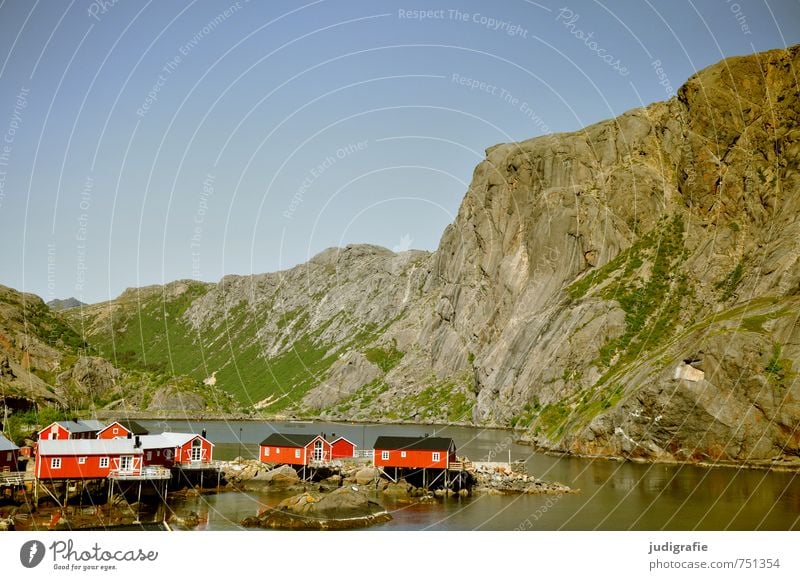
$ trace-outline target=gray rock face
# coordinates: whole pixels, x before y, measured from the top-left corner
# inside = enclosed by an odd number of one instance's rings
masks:
[[[106,360],[101,358],[84,356],[79,358],[71,368],[58,376],[56,384],[59,390],[76,405],[85,405],[91,401],[99,399],[112,399],[121,393],[118,383],[122,373]]]
[[[190,412],[204,410],[206,406],[206,402],[202,395],[195,392],[187,392],[169,385],[156,389],[148,408],[149,411],[172,410],[178,410]]]

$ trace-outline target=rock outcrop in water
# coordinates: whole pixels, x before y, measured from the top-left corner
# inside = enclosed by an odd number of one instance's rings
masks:
[[[126,292],[118,300],[65,313],[104,356],[116,356],[130,367],[159,368],[203,380],[234,395],[241,406],[270,413],[301,414],[342,419],[449,421],[516,427],[523,437],[544,448],[584,454],[662,459],[800,462],[800,384],[797,379],[800,343],[800,92],[796,78],[800,49],[792,48],[725,60],[690,77],[675,97],[574,132],[491,147],[476,170],[455,222],[446,229],[436,252],[394,252],[368,245],[326,250],[303,265],[276,274],[225,277],[218,285],[183,281]]]
[[[328,493],[312,492],[305,492],[281,501],[276,508],[269,508],[256,517],[246,518],[241,524],[246,527],[257,527],[279,529],[327,530],[360,528],[367,527],[392,520],[391,515],[378,504],[372,501],[364,494],[358,491],[344,487]]]

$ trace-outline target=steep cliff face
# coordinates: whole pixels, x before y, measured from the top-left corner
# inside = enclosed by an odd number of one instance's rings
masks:
[[[800,385],[796,377],[800,358],[800,173],[800,90],[796,76],[799,48],[726,60],[693,76],[673,98],[574,132],[492,147],[479,165],[454,223],[447,228],[436,253],[394,253],[370,245],[329,250],[290,271],[247,277],[229,276],[216,285],[185,282],[128,292],[114,302],[68,312],[102,354],[124,365],[186,374],[235,395],[240,404],[258,410],[311,414],[330,418],[468,422],[513,427],[543,447],[592,454],[657,458],[759,460],[800,456]]]
[[[472,361],[478,391],[475,421],[529,427],[529,435],[542,445],[585,453],[747,459],[799,454],[800,442],[797,370],[798,352],[797,296],[800,290],[800,205],[798,173],[800,158],[800,103],[797,80],[798,48],[727,60],[699,73],[683,86],[675,98],[572,133],[493,147],[479,166],[455,223],[445,232],[436,258],[440,300],[427,332],[437,373],[448,374]],[[699,369],[701,373],[682,372],[683,366]]]

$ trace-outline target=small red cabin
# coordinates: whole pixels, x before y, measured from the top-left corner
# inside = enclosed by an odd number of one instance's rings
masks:
[[[213,444],[202,435],[187,433],[178,433],[166,432],[161,434],[140,436],[136,438],[141,442],[141,447],[144,453],[144,466],[159,466],[170,467],[174,465],[180,465],[186,467],[201,467],[210,463],[213,455]]]
[[[84,424],[79,421],[57,421],[40,430],[37,435],[39,441],[46,440],[85,439],[95,439],[97,435],[98,431],[95,425]]]
[[[450,462],[456,460],[456,449],[455,444],[451,438],[439,437],[419,437],[379,436],[374,445],[374,465],[378,467],[391,467],[421,469],[445,469],[449,467]]]
[[[170,448],[166,452],[172,451],[173,457],[172,464],[186,466],[200,466],[205,464],[209,464],[212,460],[213,449],[214,445],[203,435],[184,433],[165,432],[159,435],[171,444]]]
[[[260,445],[259,457],[262,462],[269,463],[295,465],[309,465],[316,462],[323,462],[331,460],[331,444],[321,435],[271,433]]]
[[[356,445],[344,437],[340,437],[331,442],[331,455],[332,459],[353,458],[355,454]]]
[[[12,472],[17,471],[18,458],[19,454],[19,447],[2,435],[0,433],[0,472]]]
[[[149,431],[134,421],[120,421],[115,421],[108,425],[98,432],[97,437],[99,439],[125,438],[131,436],[140,435],[138,436],[148,435]]]
[[[136,446],[136,441],[132,439],[90,440],[66,439],[68,440],[41,440],[38,445],[35,468],[36,477],[40,479],[91,479],[108,477],[112,470],[127,473],[138,472],[142,466],[142,449]]]

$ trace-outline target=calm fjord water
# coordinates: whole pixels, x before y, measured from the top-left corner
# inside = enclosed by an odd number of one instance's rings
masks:
[[[579,494],[561,496],[496,496],[483,494],[464,499],[438,500],[434,503],[385,504],[394,517],[393,521],[372,529],[413,530],[735,530],[800,530],[800,474],[723,467],[715,468],[556,457],[532,452],[529,447],[514,444],[508,432],[481,428],[395,425],[360,425],[323,423],[271,423],[208,421],[141,421],[152,430],[207,430],[208,438],[215,442],[215,459],[232,459],[240,453],[246,457],[256,457],[259,442],[273,431],[292,433],[321,433],[343,435],[362,447],[371,448],[377,435],[421,435],[427,433],[453,437],[459,453],[473,460],[506,461],[510,450],[512,460],[525,460],[529,474],[550,481],[558,481],[580,490]],[[177,509],[195,511],[208,520],[201,529],[239,529],[238,521],[282,500],[285,494],[248,492],[207,495],[182,501]]]

